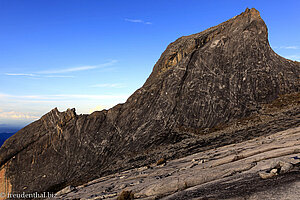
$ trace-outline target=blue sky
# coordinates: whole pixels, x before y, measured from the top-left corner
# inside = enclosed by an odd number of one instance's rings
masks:
[[[273,0],[217,0],[213,1],[191,0],[153,0],[149,1],[133,0],[122,1],[100,0],[0,0],[0,124],[24,125],[37,119],[55,107],[62,111],[75,106],[77,113],[88,113],[110,107],[118,103],[124,102],[135,90],[141,87],[151,72],[154,65],[169,43],[184,35],[196,33],[218,24],[241,13],[248,7],[258,9],[268,26],[270,44],[279,55],[295,60],[300,60],[300,40],[299,36],[300,28],[300,0],[277,1]]]

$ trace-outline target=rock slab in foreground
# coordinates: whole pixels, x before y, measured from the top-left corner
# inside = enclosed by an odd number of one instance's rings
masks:
[[[119,195],[121,191],[133,191],[135,199],[160,199],[169,200],[212,199],[279,199],[283,200],[290,199],[298,199],[300,192],[300,159],[296,159],[300,154],[300,127],[279,132],[268,136],[262,136],[255,139],[240,143],[229,145],[198,153],[185,157],[167,162],[166,165],[152,165],[121,172],[97,179],[83,185],[76,187],[76,191],[61,191],[57,193],[57,197],[52,199],[115,199]],[[267,173],[274,169],[281,169],[281,172],[267,179],[260,177],[259,173]],[[291,166],[283,172],[284,168],[276,168],[278,163],[284,163]]]

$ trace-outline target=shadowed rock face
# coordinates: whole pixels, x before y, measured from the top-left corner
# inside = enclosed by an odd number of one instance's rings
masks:
[[[114,173],[118,170],[147,164],[158,158],[148,158],[155,151],[159,151],[162,157],[167,156],[165,152],[173,152],[172,157],[176,157],[176,150],[173,145],[181,143],[187,139],[196,138],[198,133],[209,133],[214,127],[229,123],[237,119],[246,117],[259,112],[261,105],[275,100],[279,95],[299,92],[299,71],[300,64],[280,57],[269,47],[267,28],[258,11],[254,9],[247,9],[243,13],[217,26],[208,29],[200,33],[180,38],[169,45],[154,67],[153,71],[142,88],[138,89],[124,104],[120,104],[109,110],[98,111],[88,115],[76,115],[74,109],[63,112],[54,109],[35,122],[24,128],[7,140],[0,150],[0,164],[5,172],[5,178],[11,185],[10,190],[14,192],[56,191],[70,184],[77,185],[106,174]],[[299,125],[299,120],[289,125],[294,126]],[[201,143],[203,147],[211,143]],[[186,151],[181,155],[190,153]],[[229,139],[227,143],[233,142]],[[0,184],[5,185],[7,181]]]

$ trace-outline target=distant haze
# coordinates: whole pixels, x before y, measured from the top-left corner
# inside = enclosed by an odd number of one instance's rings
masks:
[[[3,124],[0,124],[0,148],[1,146],[5,140],[12,136],[15,133],[23,127],[19,126],[15,126]]]
[[[0,124],[0,133],[14,133],[21,129],[22,128],[24,127],[22,126],[11,125],[5,124]]]

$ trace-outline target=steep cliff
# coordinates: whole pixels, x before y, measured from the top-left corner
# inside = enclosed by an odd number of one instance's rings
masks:
[[[63,112],[54,109],[45,115],[39,120],[25,127],[4,143],[0,150],[0,156],[1,174],[5,174],[0,188],[5,187],[14,192],[27,192],[56,191],[68,185],[78,185],[101,176],[115,172],[119,170],[148,164],[161,157],[176,158],[204,148],[210,148],[247,139],[274,131],[300,126],[298,105],[292,110],[286,111],[283,118],[271,118],[264,122],[263,128],[259,131],[258,121],[254,124],[257,129],[250,129],[241,133],[233,130],[231,135],[212,136],[214,132],[224,128],[229,124],[262,113],[263,105],[271,103],[280,96],[291,93],[297,104],[299,100],[299,85],[300,63],[285,59],[276,54],[269,46],[267,28],[258,11],[254,9],[247,9],[243,13],[219,25],[196,34],[182,37],[170,44],[155,65],[150,76],[142,87],[129,97],[126,103],[118,105],[109,110],[98,111],[88,115],[77,115],[74,109]],[[271,129],[266,128],[268,123],[273,125]]]

